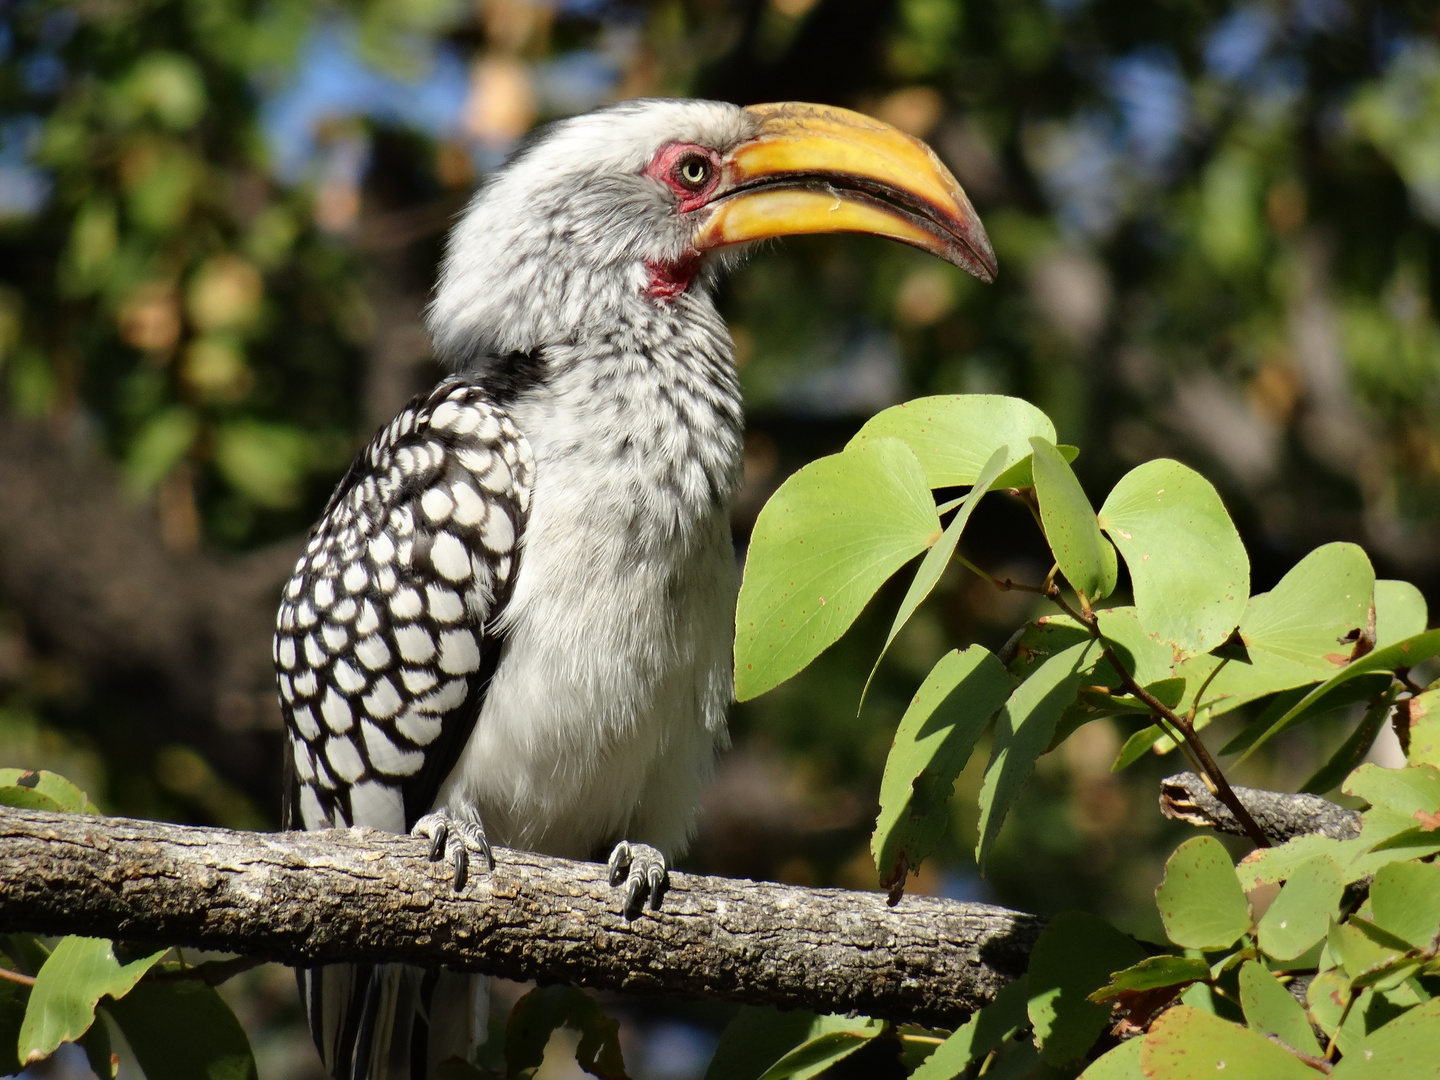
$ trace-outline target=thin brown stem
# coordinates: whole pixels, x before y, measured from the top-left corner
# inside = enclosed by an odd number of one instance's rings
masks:
[[[33,987],[35,983],[35,978],[9,969],[0,968],[0,978],[27,987]]]
[[[957,553],[954,557],[962,565],[977,575],[985,579],[1002,591],[1022,591],[1044,596],[1048,596],[1048,589],[1044,586],[1038,586],[1022,582],[1016,582],[1009,578],[1003,579],[998,578],[977,566],[962,555]]]
[[[1162,719],[1179,732],[1190,751],[1187,755],[1215,794],[1235,816],[1257,847],[1271,847],[1263,832],[1231,788],[1219,767],[1187,718],[1181,717],[1142,686],[1125,667],[1099,629],[1097,616],[1078,612],[1066,602],[1059,589],[1052,582],[1049,598],[1089,630],[1095,640],[1101,643],[1104,655],[1120,678],[1124,689],[1149,707],[1158,721]]]

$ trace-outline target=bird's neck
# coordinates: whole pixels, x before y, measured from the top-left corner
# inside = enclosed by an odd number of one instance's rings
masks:
[[[597,505],[611,498],[624,507],[625,526],[638,542],[668,543],[691,534],[718,514],[727,514],[739,480],[743,430],[741,399],[730,336],[708,297],[682,293],[663,305],[646,301],[646,311],[599,339],[544,348],[546,376],[510,407],[536,453],[538,485],[563,470],[574,489],[591,491]]]

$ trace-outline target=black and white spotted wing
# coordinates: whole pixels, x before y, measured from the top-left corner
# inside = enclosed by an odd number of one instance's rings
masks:
[[[282,707],[291,738],[286,825],[309,828],[361,825],[403,833],[427,810],[473,727],[500,644],[485,632],[508,598],[531,494],[533,463],[530,447],[507,414],[476,384],[454,377],[415,401],[374,438],[339,486],[284,591],[274,645]]]

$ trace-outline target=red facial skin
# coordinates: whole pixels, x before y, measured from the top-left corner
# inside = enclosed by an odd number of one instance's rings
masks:
[[[676,210],[678,214],[686,214],[699,209],[707,203],[719,182],[721,174],[721,162],[718,154],[709,148],[689,143],[672,143],[660,148],[644,174],[663,183],[674,191],[678,200]],[[670,301],[685,291],[702,264],[699,253],[694,253],[677,261],[668,263],[646,262],[650,276],[646,291],[651,298],[660,301]],[[696,187],[686,182],[681,175],[682,166],[697,156],[709,162],[709,170],[702,184]]]

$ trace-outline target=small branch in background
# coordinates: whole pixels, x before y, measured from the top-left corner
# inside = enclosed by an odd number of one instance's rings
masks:
[[[28,987],[33,987],[35,983],[35,978],[9,969],[0,968],[0,979]]]
[[[1360,834],[1361,813],[1340,806],[1316,795],[1282,793],[1236,786],[1233,791],[1246,808],[1249,815],[1272,844],[1278,844],[1301,835],[1316,834],[1337,840],[1352,839]],[[1229,808],[1211,792],[1202,778],[1192,773],[1182,773],[1167,778],[1161,783],[1160,810],[1166,817],[1236,835],[1246,835],[1246,831]]]

